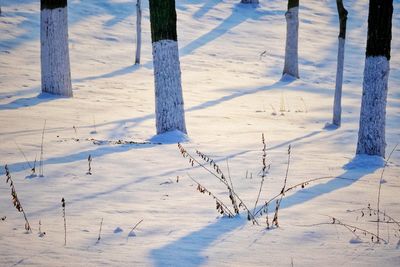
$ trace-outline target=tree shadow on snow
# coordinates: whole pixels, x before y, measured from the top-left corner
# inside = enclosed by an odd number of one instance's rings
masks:
[[[155,266],[199,266],[207,263],[207,257],[203,254],[212,244],[225,235],[238,229],[245,226],[248,222],[245,218],[224,219],[217,220],[217,221],[199,230],[182,237],[166,245],[151,251],[150,254]],[[289,208],[306,202],[322,196],[347,187],[359,180],[364,176],[372,173],[383,166],[383,161],[381,158],[368,156],[357,156],[350,162],[342,167],[346,172],[336,177],[346,177],[354,180],[345,180],[337,178],[333,178],[327,182],[318,184],[298,191],[284,198],[283,199],[280,209]],[[270,210],[276,209],[272,204]],[[179,258],[179,263],[175,260]]]
[[[41,93],[36,96],[24,98],[19,98],[9,103],[5,104],[0,104],[0,110],[9,110],[35,106],[40,104],[43,103],[59,99],[65,97],[56,96],[51,94],[45,93]]]

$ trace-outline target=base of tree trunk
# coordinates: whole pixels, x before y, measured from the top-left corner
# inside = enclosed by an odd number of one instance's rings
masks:
[[[178,43],[172,40],[160,40],[152,44],[155,84],[156,120],[157,135],[159,134],[175,130],[178,130],[184,133],[187,133],[185,124],[184,105],[181,83],[181,74],[179,58]]]
[[[385,129],[386,109],[388,86],[388,80],[390,68],[389,60],[384,56],[367,56],[365,62],[362,100],[360,118],[360,126],[358,135],[357,154],[362,154],[375,155],[384,157],[386,144],[385,139]]]
[[[47,9],[41,10],[41,70],[42,92],[71,97],[73,95],[72,91],[70,67],[68,41],[68,20],[67,7],[61,7],[63,8]]]

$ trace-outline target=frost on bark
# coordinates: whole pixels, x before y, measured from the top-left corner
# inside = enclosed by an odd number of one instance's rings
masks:
[[[241,3],[246,4],[259,4],[259,0],[241,0]]]
[[[385,139],[385,130],[386,108],[388,88],[388,81],[390,66],[390,55],[392,19],[393,9],[393,0],[370,0],[369,6],[368,29],[368,33],[366,55],[364,72],[363,89],[358,138],[357,149],[357,154],[361,154],[376,155],[384,157],[386,144]]]
[[[151,24],[152,46],[155,84],[156,122],[157,134],[165,133],[169,131],[178,130],[184,133],[187,133],[186,129],[184,111],[184,104],[181,83],[181,72],[180,67],[176,28],[176,19],[175,0],[150,0],[150,18]]]
[[[40,34],[41,40],[41,70],[42,92],[71,97],[72,95],[72,90],[70,68],[68,42],[68,25],[67,4],[67,0],[41,0],[41,30]]]
[[[341,113],[342,109],[341,106],[342,90],[343,78],[344,58],[345,48],[346,28],[347,16],[348,13],[346,9],[344,8],[342,0],[337,0],[337,6],[339,17],[340,26],[340,30],[338,38],[338,46],[337,65],[336,80],[335,91],[333,111],[333,124],[337,126],[341,126]]]
[[[136,8],[137,10],[137,25],[136,23],[137,30],[137,34],[136,51],[135,64],[140,64],[141,48],[141,23],[142,13],[141,4],[141,0],[137,0]]]
[[[285,15],[286,20],[287,24],[286,41],[285,54],[285,61],[284,66],[283,75],[287,74],[296,78],[299,78],[298,67],[298,38],[299,20],[298,16],[299,8],[299,0],[288,0],[288,9]]]

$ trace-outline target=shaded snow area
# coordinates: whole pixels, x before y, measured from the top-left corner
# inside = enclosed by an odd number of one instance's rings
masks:
[[[389,160],[381,184],[380,177],[385,161],[379,157],[363,156],[355,157],[360,110],[367,29],[368,1],[345,0],[349,13],[344,70],[342,127],[330,127],[335,83],[339,25],[335,1],[310,0],[301,2],[299,13],[299,79],[281,78],[283,68],[286,30],[286,1],[262,0],[259,6],[239,4],[240,0],[177,0],[178,39],[187,134],[174,132],[156,136],[154,88],[148,2],[143,0],[142,65],[134,67],[136,18],[135,0],[69,0],[69,53],[74,98],[64,98],[40,93],[40,8],[37,0],[2,0],[0,22],[0,219],[0,266],[400,266],[399,226],[387,217],[400,221],[400,150],[396,149]],[[286,193],[279,205],[279,227],[267,228],[265,212],[256,216],[259,225],[253,225],[242,206],[240,216],[229,218],[218,213],[211,192],[233,212],[226,185],[189,158],[188,153],[200,163],[205,161],[195,153],[200,151],[212,159],[219,167],[205,163],[210,170],[220,169],[228,182],[230,175],[234,190],[249,210],[253,211],[261,183],[263,150],[262,132],[266,143],[266,164],[271,166],[265,177],[256,210],[281,191],[286,176],[289,144],[291,148],[286,188],[300,185]],[[394,0],[392,55],[390,67],[386,128],[387,157],[399,141],[400,33],[400,1]],[[23,214],[15,209],[5,175],[4,164],[9,167],[17,194],[33,232],[26,234]],[[366,208],[376,209],[379,185],[381,185],[380,206],[380,236],[383,240],[378,245],[365,230],[377,234],[376,214]],[[61,198],[65,198],[66,242],[64,247],[64,223]],[[270,225],[274,216],[275,200],[268,207]],[[307,184],[302,182],[319,177],[327,177]],[[360,228],[355,232],[339,223]],[[185,159],[175,142],[181,142]],[[39,176],[41,156],[44,176]],[[35,163],[36,173],[32,176],[30,169]],[[45,125],[41,154],[42,134]]]

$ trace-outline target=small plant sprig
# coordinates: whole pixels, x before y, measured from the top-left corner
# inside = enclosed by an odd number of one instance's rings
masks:
[[[376,239],[378,243],[379,242],[382,241],[387,244],[388,243],[385,239],[381,238],[374,233],[371,232],[367,230],[345,223],[334,217],[330,216],[327,216],[331,218],[331,223],[321,223],[324,224],[333,224],[342,226],[349,230],[356,238],[360,240],[360,235],[357,234],[357,232],[363,234],[366,238],[368,235],[373,243]]]
[[[36,177],[36,157],[33,163],[33,167],[31,164],[28,160],[25,154],[18,144],[17,144],[16,140],[15,143],[18,149],[24,158],[26,162],[31,170],[31,175],[27,177],[30,178]]]
[[[139,225],[140,224],[144,221],[143,220],[142,218],[140,221],[135,224],[131,230],[128,235],[128,237],[135,236],[136,236],[134,232],[134,231]]]
[[[278,216],[279,209],[283,198],[285,195],[286,188],[288,175],[290,165],[291,151],[291,145],[289,145],[288,150],[288,157],[286,173],[283,186],[281,192],[280,199],[278,200],[276,200],[275,212],[274,217],[272,221],[272,225],[274,225],[277,227],[279,227]]]
[[[195,163],[215,177],[227,187],[229,192],[231,201],[234,208],[235,212],[238,211],[238,208],[243,208],[247,213],[247,219],[252,221],[254,225],[255,224],[259,225],[257,220],[249,209],[245,204],[230,186],[224,175],[219,167],[215,162],[215,161],[198,151],[196,151],[200,153],[196,153],[204,160],[209,163],[211,167],[213,167],[214,172],[196,159],[189,153],[187,151],[179,142],[178,147],[182,156],[185,158],[189,158],[189,163],[193,168]],[[234,202],[236,197],[240,202],[237,206],[237,211],[235,208]],[[201,156],[202,154],[204,158]]]
[[[234,215],[228,207],[216,196],[210,191],[202,185],[191,176],[188,174],[187,174],[190,179],[197,184],[197,186],[196,190],[203,194],[207,194],[212,197],[216,202],[216,210],[222,215],[224,215],[230,218],[234,217]]]
[[[273,197],[266,201],[265,201],[264,205],[259,208],[254,214],[255,216],[259,214],[261,215],[266,212],[265,211],[267,207],[270,203],[288,192],[298,188],[300,187],[303,189],[311,183],[323,180],[331,179],[335,179],[352,181],[356,181],[356,179],[338,176],[325,176],[323,177],[319,177],[306,180],[302,182],[286,188],[284,191],[277,194]]]
[[[0,218],[1,221],[5,221],[7,217],[5,216],[4,216]]]
[[[88,160],[88,172],[85,174],[90,175],[92,175],[91,169],[91,165],[92,159],[91,155],[89,153]]]
[[[43,171],[43,155],[44,153],[43,149],[44,141],[44,137],[46,125],[46,121],[45,119],[43,128],[42,132],[41,147],[40,157],[39,166],[39,177],[43,177],[44,176]]]
[[[14,207],[19,211],[17,212],[22,212],[25,220],[25,230],[28,232],[32,232],[29,222],[23,208],[21,203],[17,195],[13,180],[12,179],[7,165],[5,165],[6,177],[6,183],[10,185],[11,191],[12,200]]]
[[[97,243],[100,242],[101,238],[101,234],[103,221],[103,217],[101,220],[99,231],[98,240],[97,238]]]
[[[270,163],[268,166],[266,163],[266,144],[264,134],[262,134],[262,142],[263,146],[262,153],[263,151],[262,158],[262,167],[263,165],[261,172],[261,179],[260,186],[257,198],[254,205],[253,214],[256,212],[256,208],[261,194],[265,178],[270,168]]]
[[[38,233],[39,237],[44,237],[46,234],[46,232],[42,232],[41,228],[42,224],[41,225],[41,220],[39,220],[39,229]]]
[[[219,176],[221,181],[226,185],[229,193],[229,197],[231,201],[233,207],[236,214],[239,214],[239,210],[236,199],[234,193],[232,182],[229,183],[221,169],[215,161],[203,153],[197,150],[196,149],[196,154],[203,160],[211,165],[218,176]],[[192,160],[192,167],[194,162]]]
[[[377,198],[377,214],[376,212],[377,218],[377,234],[378,240],[377,238],[377,243],[379,243],[380,239],[379,240],[380,232],[380,206],[381,192],[381,188],[382,186],[384,173],[387,166],[392,155],[398,146],[398,144],[397,143],[390,153],[388,157],[382,170],[381,175],[379,180],[379,184]]]
[[[64,222],[64,246],[66,246],[67,242],[67,231],[66,214],[66,203],[64,198],[63,197],[61,201],[62,205],[62,209]]]

